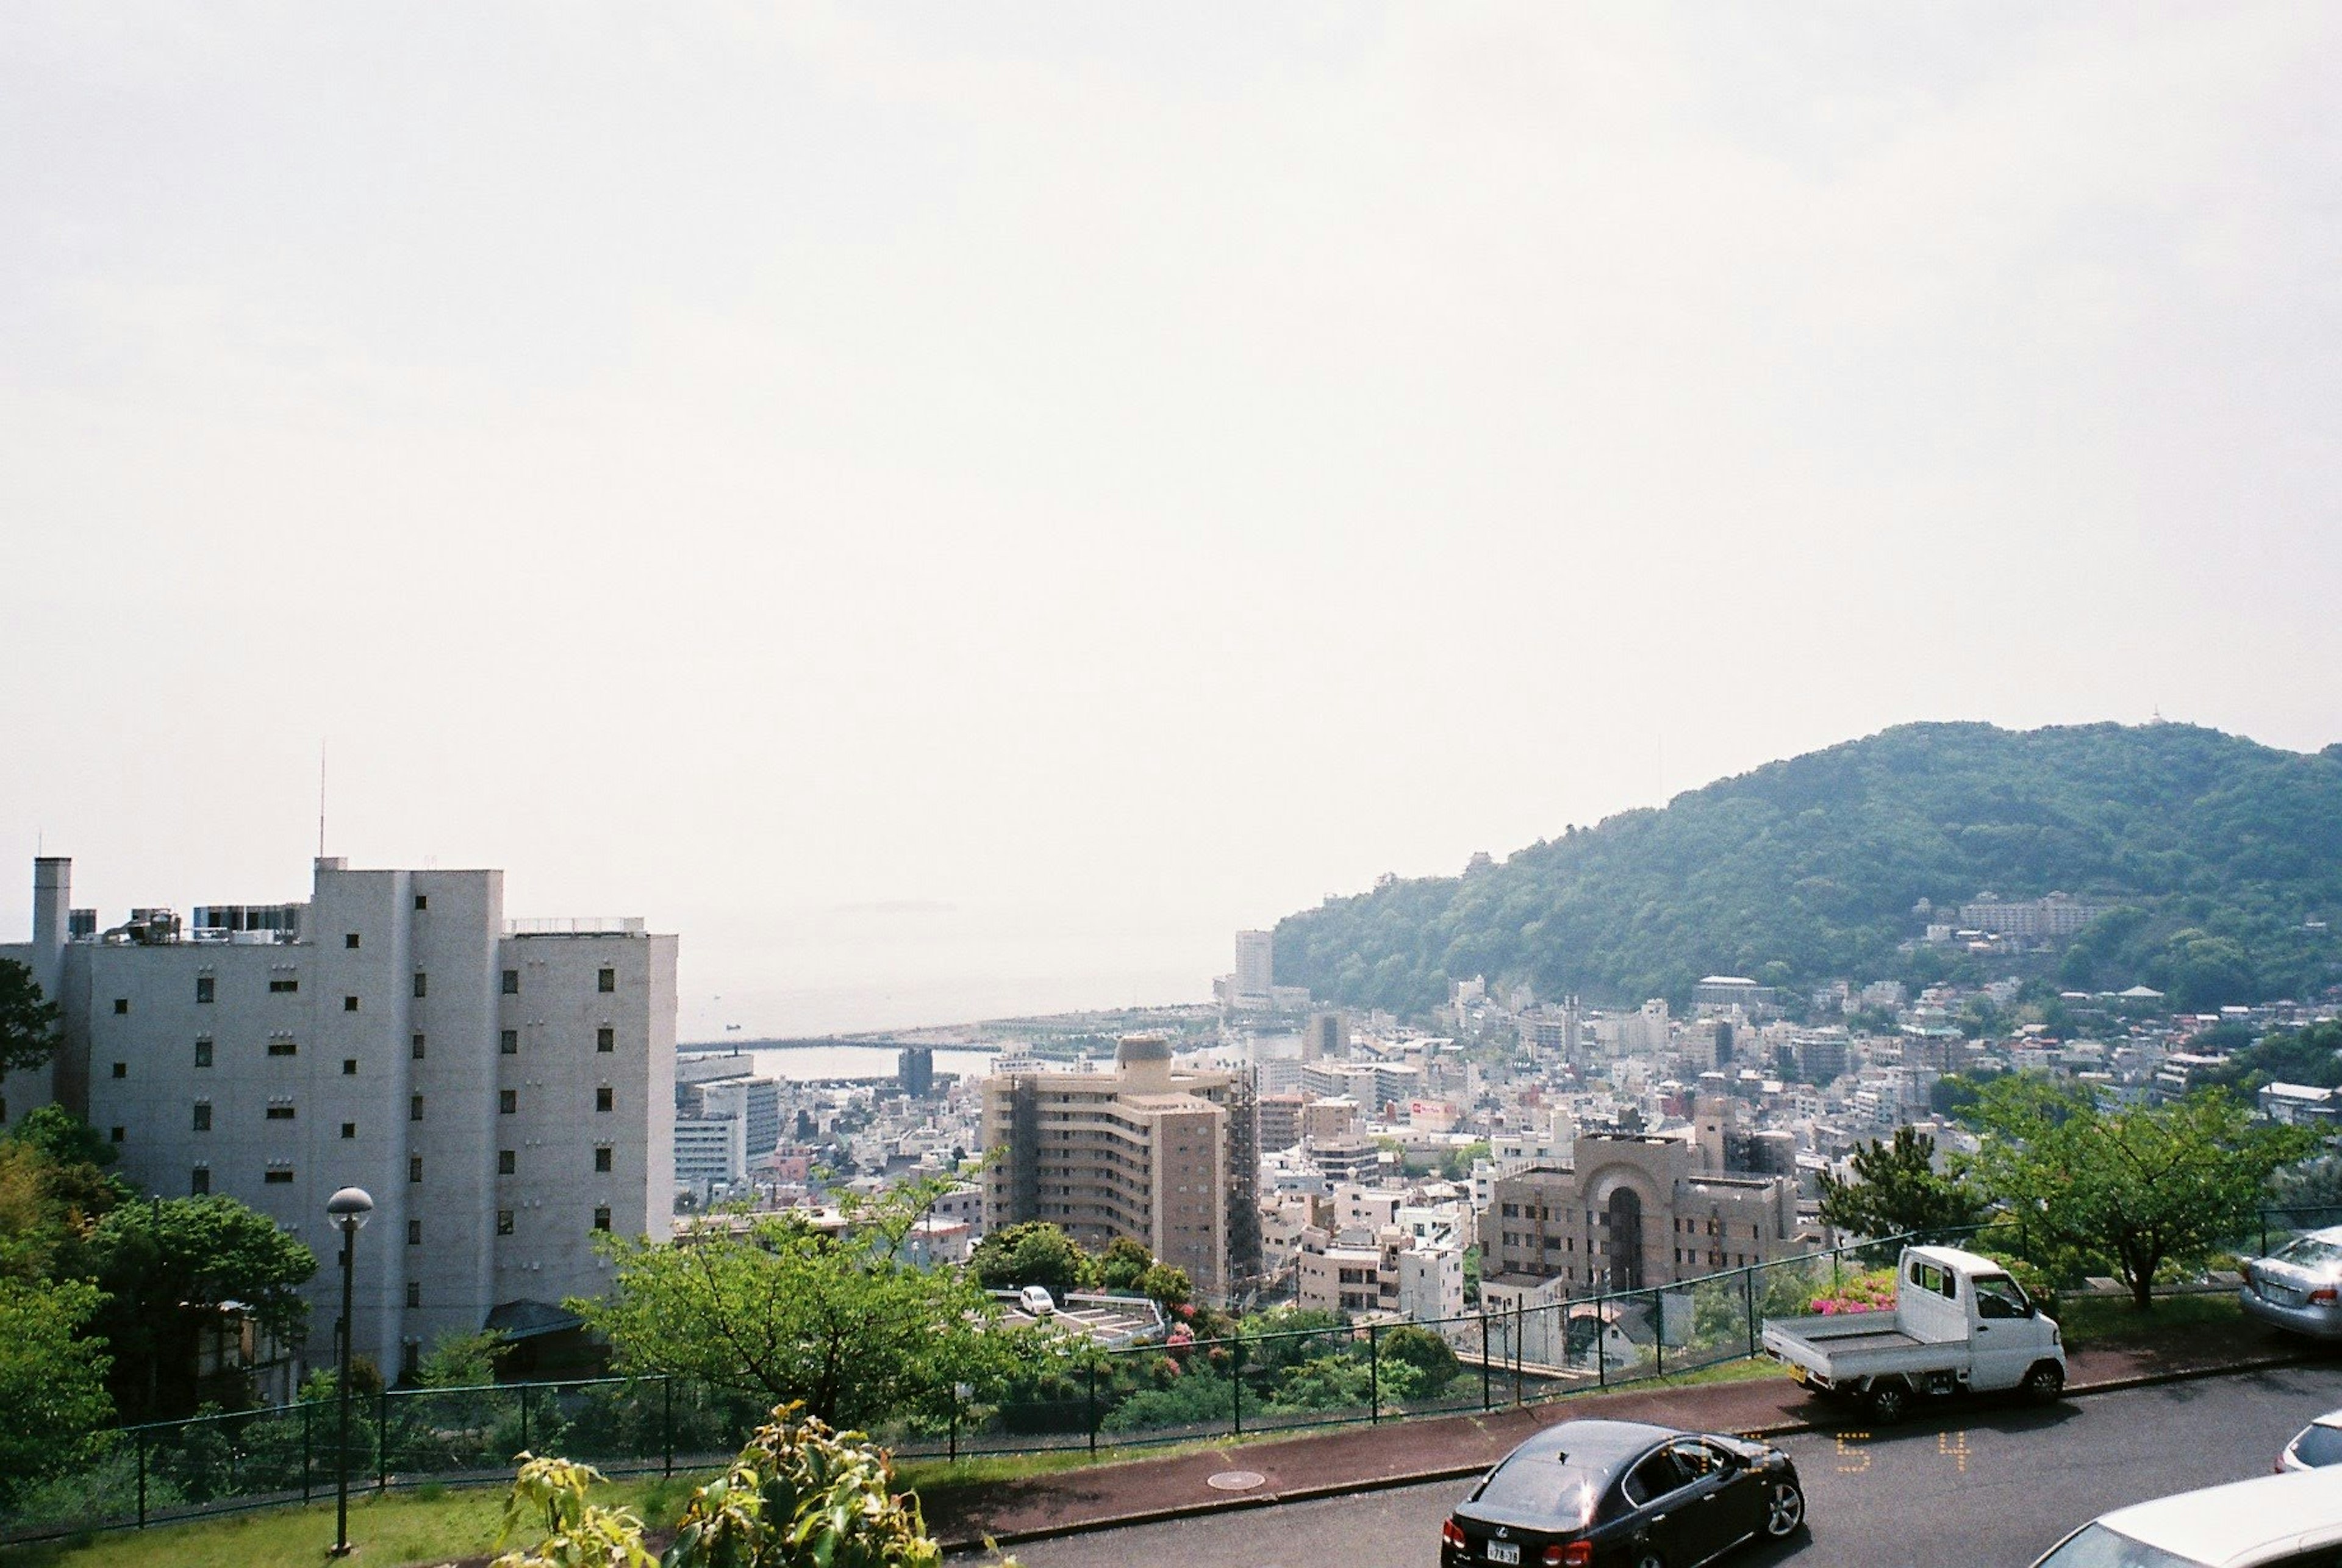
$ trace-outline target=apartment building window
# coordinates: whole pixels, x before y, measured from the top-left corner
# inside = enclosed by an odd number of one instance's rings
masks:
[[[503,1089],[498,1092],[498,1111],[500,1114],[508,1115],[516,1114],[517,1106],[517,1091],[514,1089]]]
[[[423,912],[427,911],[428,907],[427,894],[418,894],[415,895],[413,908],[417,912]]]
[[[427,973],[418,971],[414,974],[412,995],[417,999],[425,998],[427,994]]]
[[[615,1030],[613,1026],[605,1025],[598,1028],[596,1034],[596,1053],[606,1054],[614,1053],[615,1048]]]
[[[424,1118],[425,1097],[419,1094],[410,1095],[410,1121],[420,1123]]]
[[[596,1109],[597,1113],[611,1113],[614,1109],[614,1088],[605,1085],[597,1088]]]
[[[198,975],[195,984],[195,1000],[197,1004],[211,1004],[215,1002],[215,977],[211,975]]]
[[[517,995],[520,990],[520,972],[515,969],[505,969],[501,972],[501,994],[507,995]]]
[[[613,1169],[613,1147],[609,1145],[597,1145],[595,1150],[594,1170],[597,1173],[610,1173]]]
[[[495,1233],[500,1236],[512,1236],[515,1231],[515,1211],[508,1209],[496,1210]]]
[[[411,1036],[411,1055],[414,1060],[425,1060],[426,1054],[426,1043],[425,1034],[416,1034]]]
[[[297,1044],[289,1037],[276,1036],[267,1042],[266,1054],[273,1057],[290,1057],[297,1054]]]
[[[345,1058],[342,1063],[342,1075],[352,1076],[358,1075],[358,1059],[353,1058]]]
[[[207,1036],[202,1036],[195,1039],[194,1065],[198,1068],[210,1068],[214,1063],[214,1040]]]
[[[603,994],[615,994],[616,978],[615,967],[601,967],[597,973],[597,992]]]
[[[345,934],[345,949],[356,950],[361,946],[361,940],[360,934],[355,933],[350,933]]]
[[[265,1108],[265,1119],[272,1121],[280,1120],[289,1121],[295,1118],[295,1107],[289,1104],[275,1104]]]
[[[208,1101],[198,1101],[194,1104],[192,1126],[194,1131],[199,1133],[211,1131],[213,1104]]]
[[[113,1004],[113,1012],[118,1015],[127,1014],[129,1011],[129,1002],[127,998],[115,998]]]
[[[419,1308],[422,1304],[420,1282],[408,1282],[405,1288],[405,1303],[408,1308]]]
[[[125,1143],[126,1134],[125,1127],[116,1125],[110,1128],[110,1142],[116,1144]]]
[[[191,1171],[190,1195],[199,1196],[207,1195],[211,1190],[210,1173],[207,1167],[195,1167]]]
[[[518,1031],[514,1029],[506,1029],[499,1032],[499,1052],[503,1054],[516,1054],[518,1048]]]
[[[265,1184],[290,1184],[294,1180],[295,1172],[289,1167],[270,1168],[265,1173],[264,1181]]]
[[[356,1124],[353,1122],[345,1122],[340,1124],[339,1135],[344,1140],[355,1140],[356,1134]]]
[[[112,1064],[112,1078],[118,1080],[126,1079],[126,1063],[117,1062]]]
[[[346,1013],[356,1013],[359,1009],[359,998],[355,995],[345,995],[343,1002],[343,1010]]]
[[[300,988],[297,976],[286,975],[272,976],[268,983],[268,991],[272,994],[296,994]]]
[[[609,1232],[612,1228],[612,1209],[607,1206],[598,1206],[594,1210],[593,1229],[601,1232]]]
[[[406,1243],[411,1246],[422,1245],[423,1234],[423,1224],[419,1219],[409,1219],[406,1223]]]
[[[499,1151],[497,1170],[499,1175],[511,1175],[516,1174],[516,1155],[515,1151],[507,1149]]]
[[[421,1156],[409,1156],[409,1180],[411,1183],[419,1183],[424,1180],[423,1170],[423,1160]]]

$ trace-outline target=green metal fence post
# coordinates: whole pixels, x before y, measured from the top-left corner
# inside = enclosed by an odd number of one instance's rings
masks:
[[[1368,1328],[1370,1372],[1370,1423],[1378,1424],[1380,1417],[1379,1394],[1378,1324],[1369,1323]]]
[[[956,1382],[952,1388],[947,1444],[947,1460],[956,1465],[957,1455],[957,1436],[960,1415],[960,1403],[958,1395],[958,1385]]]
[[[389,1392],[386,1385],[377,1393],[377,1492],[386,1491],[387,1474],[387,1453],[389,1435]]]
[[[1093,1456],[1096,1453],[1099,1420],[1096,1397],[1097,1361],[1094,1358],[1087,1363],[1086,1388],[1086,1432],[1088,1451]]]
[[[1597,1294],[1593,1323],[1593,1343],[1597,1373],[1597,1387],[1606,1387],[1606,1331],[1607,1327],[1606,1297]],[[1566,1320],[1564,1325],[1564,1350],[1566,1362],[1567,1332]]]
[[[673,1374],[662,1374],[663,1394],[663,1417],[662,1429],[665,1476],[671,1477],[674,1472],[674,1384]]]
[[[520,1413],[520,1443],[522,1451],[528,1451],[530,1444],[529,1433],[530,1415],[530,1384],[521,1383],[518,1392]]]
[[[1753,1359],[1758,1354],[1758,1329],[1753,1293],[1753,1282],[1756,1270],[1753,1266],[1744,1272],[1744,1305],[1747,1325],[1748,1358]]]
[[[1483,1393],[1483,1409],[1485,1413],[1492,1408],[1492,1386],[1490,1359],[1491,1353],[1489,1317],[1484,1302],[1479,1315],[1481,1337],[1481,1361]]]
[[[300,1403],[302,1440],[301,1466],[303,1500],[305,1503],[311,1500],[312,1482],[312,1403],[306,1399]]]
[[[1655,1376],[1665,1377],[1666,1302],[1664,1293],[1652,1293],[1651,1303],[1654,1312]]]
[[[142,1426],[136,1429],[137,1489],[137,1527],[143,1530],[147,1523],[147,1443],[145,1427]]]
[[[1514,1301],[1514,1319],[1511,1351],[1513,1379],[1513,1403],[1516,1408],[1523,1403],[1522,1393],[1523,1301],[1517,1294]]]
[[[1245,1344],[1240,1332],[1234,1340],[1231,1359],[1232,1386],[1232,1420],[1234,1435],[1240,1437],[1243,1432],[1241,1409],[1245,1355]]]

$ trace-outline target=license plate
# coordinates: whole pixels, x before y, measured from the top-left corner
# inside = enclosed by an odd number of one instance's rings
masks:
[[[1793,1380],[1802,1384],[1806,1383],[1808,1375],[1807,1370],[1800,1365],[1793,1363],[1787,1368]]]
[[[1503,1543],[1491,1541],[1486,1544],[1486,1560],[1494,1563],[1517,1565],[1521,1560],[1519,1544],[1516,1543]]]

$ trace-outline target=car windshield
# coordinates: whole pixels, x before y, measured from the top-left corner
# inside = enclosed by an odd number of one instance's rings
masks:
[[[1561,1462],[1549,1455],[1525,1455],[1504,1463],[1491,1474],[1477,1495],[1476,1502],[1495,1509],[1552,1517],[1564,1525],[1582,1526],[1589,1517],[1599,1479],[1583,1468]]]
[[[2174,1554],[2122,1534],[2093,1523],[2039,1561],[2034,1568],[2205,1568],[2196,1560]]]
[[[2273,1254],[2276,1259],[2301,1267],[2313,1269],[2325,1267],[2342,1261],[2342,1243],[2306,1235],[2294,1241]]]
[[[2329,1466],[2342,1461],[2342,1429],[2322,1424],[2310,1425],[2301,1433],[2292,1446],[2293,1453],[2302,1463],[2315,1467]]]

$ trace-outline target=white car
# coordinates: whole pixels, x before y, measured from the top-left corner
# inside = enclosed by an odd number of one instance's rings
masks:
[[[2157,1499],[2107,1513],[2068,1536],[2035,1563],[2032,1568],[2331,1568],[2342,1555],[2342,1489],[2334,1477],[2315,1472],[2266,1476]]]
[[[1027,1314],[1036,1318],[1050,1316],[1056,1311],[1056,1304],[1048,1290],[1040,1285],[1029,1285],[1021,1288],[1018,1293],[1019,1307]]]
[[[2342,1411],[2333,1411],[2318,1416],[2290,1441],[2275,1466],[2279,1473],[2317,1469],[2342,1463]]]

